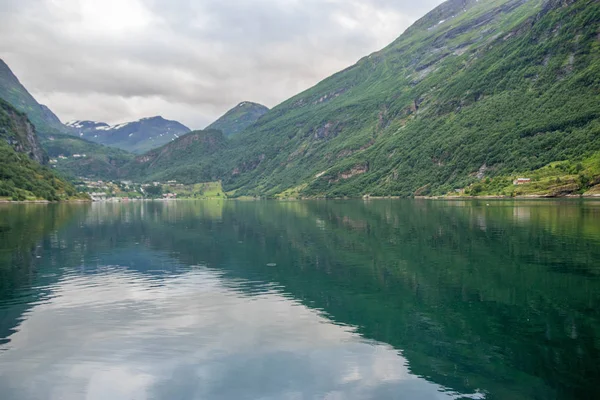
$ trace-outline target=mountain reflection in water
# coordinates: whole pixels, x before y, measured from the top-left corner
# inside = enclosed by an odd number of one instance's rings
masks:
[[[447,398],[592,398],[599,394],[600,301],[600,203],[535,201],[525,202],[434,202],[408,201],[366,201],[243,202],[223,201],[73,205],[13,205],[0,207],[0,225],[11,227],[0,234],[0,389],[6,399],[131,399],[382,398],[430,399]]]

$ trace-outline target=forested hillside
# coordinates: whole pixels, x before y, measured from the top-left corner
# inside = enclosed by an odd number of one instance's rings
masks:
[[[166,181],[175,179],[182,183],[189,184],[203,182],[217,181],[222,177],[225,171],[217,156],[226,149],[229,143],[221,131],[213,130],[192,132],[177,139],[171,143],[140,156],[123,168],[123,176],[140,181]]]
[[[51,137],[45,138],[41,138],[42,145],[46,150],[49,156],[56,159],[60,156],[68,157],[66,160],[60,160],[56,165],[56,169],[61,173],[71,178],[84,177],[110,180],[119,178],[120,169],[129,162],[134,159],[134,155],[123,150],[106,146],[68,135],[52,135]],[[79,158],[73,158],[74,154],[85,155],[85,157]]]
[[[471,194],[535,194],[535,189],[522,192],[510,189],[513,177],[528,173],[548,182],[538,187],[540,194],[582,193],[600,182],[600,166],[595,166],[600,146],[600,3],[592,0],[565,1],[551,0],[450,0],[417,22],[389,46],[274,108],[212,153],[203,152],[200,158],[179,157],[172,150],[160,176],[171,179],[193,180],[199,163],[210,166],[210,174],[196,174],[198,180],[218,174],[229,194],[269,196],[405,196],[447,194],[459,191]],[[548,174],[557,161],[563,170]]]
[[[510,0],[464,1],[451,0],[419,21],[390,46],[361,60],[355,65],[275,108],[260,119],[257,124],[233,140],[226,154],[218,156],[225,162],[230,161],[224,181],[227,190],[237,189],[237,194],[259,194],[274,195],[287,191],[313,196],[324,195],[333,196],[443,194],[489,177],[505,176],[539,168],[554,161],[583,159],[600,149],[600,3],[592,0],[566,1]]]
[[[47,162],[48,158],[40,147],[34,127],[24,114],[18,111],[8,103],[0,99],[0,198],[11,200],[32,200],[41,199],[56,201],[78,196],[74,187],[59,177],[47,167],[40,164]]]
[[[170,180],[192,183],[220,180],[230,196],[299,197],[418,196],[451,194],[526,195],[558,195],[600,192],[600,2],[592,0],[449,0],[422,18],[386,48],[374,53],[269,111],[253,103],[242,103],[209,127],[223,131],[192,132],[138,157],[61,134],[47,135],[42,142],[51,156],[85,153],[91,157],[60,163],[58,169],[73,176],[83,175],[109,179],[128,178],[141,181]],[[533,183],[516,189],[512,183],[514,177],[530,177]]]

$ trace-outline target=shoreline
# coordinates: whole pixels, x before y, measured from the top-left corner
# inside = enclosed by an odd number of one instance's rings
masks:
[[[6,200],[0,200],[0,204],[52,204],[75,203],[92,203],[92,201],[90,200],[76,199],[78,200],[49,201],[47,200],[24,200],[20,201]]]
[[[274,199],[258,198],[183,198],[164,200],[166,199],[137,199],[133,202],[140,201],[146,202],[149,201],[167,202],[176,201],[205,201],[209,200],[232,201],[262,201],[266,200],[283,201],[325,200],[402,200],[406,199],[454,201],[459,200],[550,200],[571,199],[594,200],[600,200],[600,194],[571,195],[557,196],[541,195],[507,196],[490,195],[484,196],[416,196],[412,197],[390,196],[371,196],[330,198],[322,197],[300,198],[278,198]],[[40,200],[26,200],[20,201],[4,200],[0,200],[0,204],[80,204],[87,203],[91,204],[98,203],[127,203],[132,200],[115,202],[107,201],[95,202],[91,200],[77,199],[73,200],[56,201]]]
[[[583,194],[579,195],[565,195],[561,196],[543,195],[534,195],[512,196],[489,195],[481,196],[415,196],[414,199],[441,200],[475,200],[479,199],[486,200],[511,200],[544,199],[552,200],[563,199],[600,199],[600,194]]]

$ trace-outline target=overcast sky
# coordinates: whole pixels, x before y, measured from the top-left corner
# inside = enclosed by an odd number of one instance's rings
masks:
[[[64,121],[82,119],[118,123],[156,115],[178,120],[192,128],[201,128],[241,101],[254,101],[272,107],[394,40],[414,21],[443,1],[438,0],[260,0],[0,0],[0,55],[38,101],[47,105]]]

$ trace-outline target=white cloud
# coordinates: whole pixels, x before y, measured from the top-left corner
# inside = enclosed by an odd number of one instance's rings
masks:
[[[252,0],[238,1],[204,0],[191,2],[186,0],[8,0],[0,3],[0,54],[34,96],[45,102],[64,120],[93,119],[116,123],[153,115],[179,120],[193,128],[202,127],[239,102],[246,100],[260,102],[271,107],[390,43],[416,19],[442,1],[432,0],[417,3],[406,0]],[[102,106],[92,102],[102,98]]]

